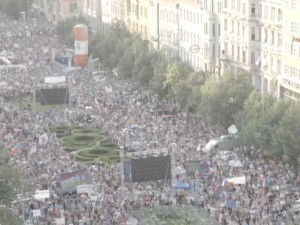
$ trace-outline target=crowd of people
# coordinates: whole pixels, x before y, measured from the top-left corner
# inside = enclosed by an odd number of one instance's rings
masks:
[[[288,163],[274,159],[267,159],[257,150],[245,147],[232,149],[229,157],[220,157],[217,150],[206,153],[198,149],[199,144],[205,145],[209,139],[222,135],[219,130],[206,127],[201,117],[189,116],[179,110],[178,106],[164,99],[160,99],[150,90],[131,80],[124,80],[113,74],[105,75],[85,70],[71,70],[56,63],[53,59],[58,52],[63,55],[66,46],[60,43],[54,32],[53,25],[41,19],[22,21],[14,21],[0,14],[0,40],[0,53],[12,53],[23,66],[11,68],[1,69],[0,74],[2,84],[0,88],[1,137],[6,149],[13,149],[17,144],[21,150],[12,155],[10,163],[19,169],[24,183],[31,186],[36,190],[50,189],[51,197],[42,201],[32,199],[16,201],[14,209],[20,219],[36,224],[68,224],[83,225],[128,224],[128,219],[134,216],[134,211],[142,207],[155,207],[162,204],[179,206],[191,205],[207,212],[221,224],[234,224],[251,225],[258,224],[279,225],[298,224],[300,220],[300,213],[296,210],[299,197],[299,189],[300,179],[297,172]],[[172,165],[173,181],[160,181],[133,183],[128,180],[122,185],[122,170],[120,164],[107,166],[99,171],[97,164],[87,167],[93,182],[97,188],[95,197],[62,192],[58,177],[61,173],[75,171],[86,167],[71,155],[65,152],[55,133],[51,133],[49,128],[55,126],[69,126],[71,125],[100,128],[115,142],[124,147],[125,153],[132,151],[141,151],[140,157],[149,157],[154,150],[171,149],[175,156],[175,161]],[[21,103],[32,99],[35,85],[44,82],[44,78],[50,76],[66,76],[70,84],[70,104],[63,109],[57,110],[51,107],[45,111],[32,109],[30,105],[25,109],[21,107]],[[186,175],[184,163],[195,160],[211,162],[210,167],[215,171],[208,176],[190,177]],[[173,191],[172,182],[183,180],[188,183],[196,179],[200,187],[196,192],[186,191]],[[241,185],[221,185],[225,178],[246,176],[246,183]],[[129,126],[133,127],[131,136],[123,130]],[[229,160],[239,161],[238,166],[229,165]],[[159,112],[170,112],[177,116],[166,116]],[[41,215],[35,215],[36,210],[40,210]]]

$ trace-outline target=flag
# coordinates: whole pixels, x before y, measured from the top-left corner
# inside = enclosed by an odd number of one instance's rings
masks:
[[[199,188],[199,184],[197,180],[192,180],[190,185],[191,189],[191,192],[198,192]]]
[[[99,109],[99,105],[100,106],[98,101],[95,97],[94,102],[94,106]]]
[[[214,175],[215,174],[215,170],[213,168],[209,167],[208,175],[209,174],[210,175]]]
[[[2,131],[0,131],[0,137],[1,139],[5,137],[6,133],[6,131],[4,130]]]
[[[199,179],[201,175],[199,171],[198,172],[198,168],[195,172],[195,179]]]
[[[228,199],[226,203],[226,207],[227,209],[232,208],[230,209],[235,208],[236,208],[236,200],[232,199]]]
[[[76,84],[77,84],[75,79],[72,79],[72,86],[76,86]]]
[[[22,150],[22,144],[21,143],[17,144],[11,151],[11,154],[14,155],[18,153],[18,152]]]

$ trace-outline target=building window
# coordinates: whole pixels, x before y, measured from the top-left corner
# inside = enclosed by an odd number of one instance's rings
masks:
[[[280,73],[281,73],[281,60],[277,60],[277,72]]]
[[[267,43],[268,39],[268,32],[266,28],[265,30],[265,43]]]
[[[225,19],[224,22],[224,30],[227,31],[227,19]]]
[[[298,23],[294,22],[291,22],[291,32],[294,33],[298,33]]]
[[[271,56],[270,59],[270,68],[272,72],[273,70],[274,58]]]
[[[204,33],[207,34],[208,34],[208,27],[206,22],[204,25]]]
[[[258,18],[262,18],[262,6],[260,3],[258,6]]]
[[[244,16],[246,12],[246,5],[247,4],[243,3],[243,12]]]
[[[70,5],[70,12],[73,13],[77,12],[77,3],[70,3],[69,7]]]
[[[272,43],[272,45],[274,45],[275,39],[275,32],[273,30],[271,33]]]
[[[218,4],[218,13],[220,14],[222,11],[222,6],[220,1]]]
[[[213,27],[212,31],[213,29],[213,35],[215,38],[215,25],[214,23],[212,29]]]
[[[255,27],[252,27],[251,30],[251,40],[255,40]]]
[[[280,9],[278,9],[278,21],[282,21],[282,10]]]
[[[251,4],[251,16],[255,16],[255,4]]]
[[[227,56],[228,52],[228,45],[226,41],[224,44],[224,54],[226,54]]]
[[[224,0],[224,8],[227,8],[228,7],[228,3],[227,0]]]
[[[243,50],[243,54],[242,59],[243,63],[246,63],[246,51]]]
[[[238,21],[237,26],[237,31],[239,37],[240,35],[240,23]]]
[[[242,26],[242,32],[244,39],[245,37],[245,26]]]
[[[290,67],[286,65],[285,66],[285,75],[289,75],[290,73]]]
[[[231,26],[232,28],[231,30],[233,34],[234,32],[234,22],[233,20],[231,25],[233,26]]]
[[[267,19],[268,19],[268,6],[265,6],[264,18]]]
[[[273,6],[271,9],[271,21],[275,21],[275,9]]]
[[[219,33],[218,33],[220,37],[221,33],[221,27],[219,23],[218,28]]]
[[[237,60],[240,61],[240,47],[238,45],[237,50]]]
[[[255,52],[251,52],[251,64],[254,65],[255,63]]]
[[[212,56],[213,54],[213,58],[215,58],[215,44],[213,44],[212,54],[213,52]]]
[[[235,9],[235,0],[232,0],[231,3],[232,9]]]
[[[234,49],[235,51],[234,46],[232,43],[232,55],[231,53],[232,57],[233,59],[234,57]]]
[[[239,13],[241,6],[241,0],[238,0],[237,3],[237,10]]]

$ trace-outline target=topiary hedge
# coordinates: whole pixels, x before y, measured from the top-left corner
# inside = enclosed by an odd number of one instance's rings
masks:
[[[119,147],[114,143],[106,136],[105,136],[101,130],[97,129],[83,128],[71,126],[61,126],[59,127],[51,127],[50,129],[52,132],[56,132],[57,137],[61,140],[65,150],[68,152],[72,152],[75,151],[74,155],[78,161],[82,161],[88,164],[96,163],[100,161],[106,164],[112,164],[120,162],[119,151]]]

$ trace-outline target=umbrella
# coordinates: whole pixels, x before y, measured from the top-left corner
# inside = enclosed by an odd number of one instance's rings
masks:
[[[189,190],[190,189],[190,185],[187,183],[183,181],[180,181],[176,182],[173,186],[174,189],[178,189]]]

